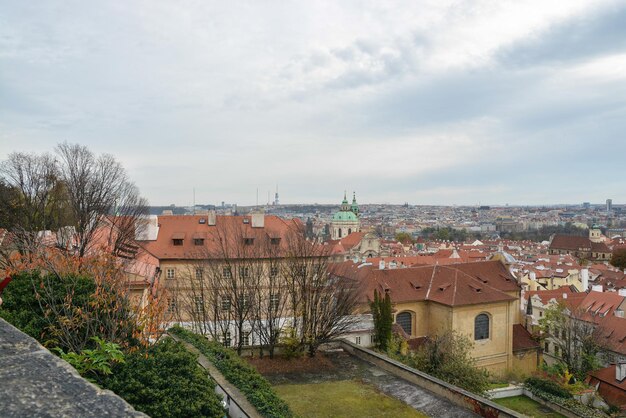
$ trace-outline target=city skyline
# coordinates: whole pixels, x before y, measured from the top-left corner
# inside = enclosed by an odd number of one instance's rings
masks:
[[[311,2],[297,4],[133,2],[109,2],[95,6],[79,2],[30,4],[0,0],[0,161],[13,151],[50,152],[58,142],[82,143],[97,152],[109,152],[119,159],[151,205],[191,205],[195,187],[195,201],[213,205],[225,201],[247,206],[265,202],[278,183],[281,203],[340,203],[344,189],[357,192],[359,202],[428,205],[522,205],[598,203],[612,197],[617,205],[625,192],[623,158],[626,142],[620,139],[626,125],[626,5],[617,1],[541,2],[485,2],[357,3]]]

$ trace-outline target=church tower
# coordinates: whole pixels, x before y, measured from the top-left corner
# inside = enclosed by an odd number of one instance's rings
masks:
[[[603,241],[602,234],[600,229],[599,226],[598,226],[594,224],[590,229],[589,232],[589,240],[595,243],[598,243]]]
[[[338,240],[345,237],[351,233],[360,231],[359,209],[354,192],[352,205],[348,202],[346,193],[344,191],[344,198],[341,204],[339,211],[334,214],[331,223],[331,239]]]

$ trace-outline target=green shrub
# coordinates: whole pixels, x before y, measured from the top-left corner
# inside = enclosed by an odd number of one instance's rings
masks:
[[[553,395],[554,396],[564,398],[572,398],[572,394],[566,389],[562,387],[557,383],[551,380],[537,377],[528,377],[525,382],[525,386],[532,392],[533,389],[538,390],[537,391]]]
[[[293,328],[290,327],[286,329],[282,337],[281,335],[280,342],[283,347],[283,356],[288,359],[298,358],[303,356],[303,347],[299,338]]]
[[[37,272],[24,272],[14,276],[2,294],[3,303],[0,307],[0,317],[47,346],[58,345],[54,337],[54,329],[57,321],[64,320],[47,313],[45,305],[37,295],[36,291],[43,291],[44,284],[50,284],[44,288],[50,293],[48,299],[58,301],[60,306],[67,295],[67,288],[66,283],[51,276],[42,276]],[[72,302],[74,306],[79,307],[87,304],[96,287],[93,281],[87,278],[78,278],[72,282],[73,286]],[[61,346],[66,350],[70,347]]]
[[[485,395],[490,388],[489,375],[485,369],[476,366],[476,362],[471,356],[472,343],[466,336],[453,332],[446,332],[430,338],[415,351],[409,351],[403,338],[393,337],[386,355],[405,364],[458,387],[479,395]]]
[[[238,388],[263,417],[282,418],[294,417],[293,413],[285,402],[279,398],[267,380],[245,361],[238,356],[235,351],[224,347],[220,344],[209,340],[202,336],[193,333],[180,327],[173,327],[168,331],[191,344],[207,357],[229,382]]]
[[[117,344],[113,343],[107,342],[98,337],[91,337],[98,346],[94,349],[85,349],[78,353],[72,352],[66,353],[60,348],[52,349],[59,353],[62,359],[69,363],[84,377],[93,382],[97,382],[97,378],[112,374],[111,368],[114,363],[124,363],[124,355]]]
[[[220,418],[225,415],[220,398],[215,392],[215,383],[210,380],[206,371],[197,364],[197,356],[187,350],[183,344],[168,338],[159,342],[147,350],[127,354],[125,363],[114,365],[112,374],[101,379],[102,386],[116,393],[138,410],[146,413],[153,418],[180,417],[211,417]]]

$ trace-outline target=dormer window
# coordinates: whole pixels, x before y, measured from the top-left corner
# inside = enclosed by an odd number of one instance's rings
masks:
[[[183,241],[185,237],[185,233],[179,232],[177,232],[172,235],[172,242],[174,246],[181,246],[183,245]]]
[[[204,244],[204,239],[202,238],[194,238],[194,245],[199,246],[205,245]]]
[[[254,238],[244,238],[244,244],[247,245],[253,245],[254,241]]]
[[[272,245],[276,245],[280,244],[280,238],[271,238],[270,241]]]

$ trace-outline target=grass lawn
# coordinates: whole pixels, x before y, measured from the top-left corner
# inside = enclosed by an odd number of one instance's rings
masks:
[[[560,418],[565,416],[558,413],[553,412],[546,407],[525,396],[516,396],[512,397],[496,399],[493,399],[494,402],[511,409],[531,417],[541,417]]]
[[[309,384],[290,384],[273,386],[275,390],[282,399],[286,401],[295,413],[304,418],[341,417],[341,418],[376,417],[413,418],[426,416],[400,401],[379,392],[369,385],[352,380],[343,380]]]
[[[509,386],[511,384],[507,383],[490,383],[489,385],[489,389],[494,389],[505,388]]]

